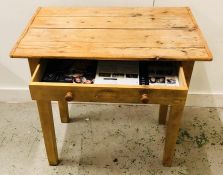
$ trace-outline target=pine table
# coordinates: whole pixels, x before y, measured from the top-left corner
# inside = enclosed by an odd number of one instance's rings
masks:
[[[36,12],[12,50],[10,56],[13,58],[27,58],[28,60],[32,77],[29,86],[32,99],[37,101],[39,113],[48,160],[50,165],[58,165],[58,157],[52,113],[51,101],[58,101],[59,108],[60,112],[61,122],[65,123],[69,123],[68,101],[87,102],[135,103],[139,103],[160,104],[159,119],[159,124],[166,124],[168,114],[168,118],[165,143],[163,157],[163,162],[164,166],[171,166],[177,137],[190,82],[193,68],[195,61],[212,61],[212,55],[190,10],[188,7],[136,8],[80,8],[40,7]],[[179,77],[179,86],[173,86],[127,85],[107,85],[63,83],[56,83],[42,82],[41,80],[48,61],[52,59],[106,60],[141,61],[171,61],[177,64],[179,68],[178,79]]]

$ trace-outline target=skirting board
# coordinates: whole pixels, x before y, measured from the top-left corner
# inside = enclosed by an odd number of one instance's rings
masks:
[[[188,94],[187,103],[186,101],[186,106],[208,107],[223,107],[223,94]],[[31,99],[30,94],[28,88],[12,88],[8,89],[0,89],[0,102],[16,103],[23,102],[27,102],[31,101]]]

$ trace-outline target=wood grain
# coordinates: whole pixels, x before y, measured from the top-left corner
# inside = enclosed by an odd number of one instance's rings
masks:
[[[211,60],[212,56],[206,42],[201,34],[200,30],[197,25],[188,8],[41,8],[38,13],[29,25],[24,35],[19,41],[15,49],[14,48],[10,56],[20,58],[25,57],[34,58],[56,58],[87,59],[134,60],[150,60],[158,57],[162,60],[179,60],[183,61],[206,60]]]
[[[156,88],[149,87],[145,88],[141,87],[137,87],[117,86],[118,87],[106,86],[108,87],[102,85],[98,86],[77,86],[69,84],[61,84],[59,85],[51,83],[52,84],[40,83],[30,83],[29,88],[30,88],[31,96],[33,100],[39,100],[43,99],[55,101],[59,101],[63,100],[63,96],[68,92],[72,92],[76,98],[72,101],[83,102],[99,102],[122,103],[138,103],[142,104],[141,100],[142,94],[148,94],[149,98],[149,104],[176,104],[181,103],[183,95],[187,94],[187,89],[171,88],[166,89],[164,88],[160,88],[156,87]]]
[[[28,59],[29,66],[31,75],[32,76],[34,72],[35,71],[37,66],[39,63],[39,59]]]
[[[132,16],[128,17],[122,17],[124,16],[118,17],[105,16],[95,17],[92,16],[88,17],[67,17],[63,16],[59,17],[58,16],[54,17],[45,17],[39,16],[35,18],[35,20],[30,27],[31,28],[53,28],[57,29],[74,28],[90,29],[90,28],[94,29],[96,28],[119,29],[119,28],[126,29],[165,29],[193,29],[195,26],[193,22],[191,20],[189,16],[185,16],[161,15],[153,15],[149,16],[143,16],[137,17],[136,21],[136,17]]]
[[[43,7],[38,15],[38,16],[45,17],[64,17],[102,17],[132,17],[149,16],[151,17],[155,15],[170,16],[180,16],[184,17],[188,16],[188,12],[186,7],[160,7],[156,8],[144,7],[104,7],[83,7],[85,8],[77,7],[63,7],[65,8],[57,7]]]
[[[192,62],[182,62],[182,66],[184,70],[185,80],[186,78],[187,86],[189,87],[192,74],[194,65],[194,61],[190,61]]]
[[[112,48],[102,47],[104,48],[96,47],[87,47],[81,48],[77,47],[75,48],[71,47],[69,42],[67,47],[65,44],[62,48],[54,47],[49,46],[44,49],[43,48],[45,44],[35,47],[31,49],[27,48],[17,48],[14,53],[14,57],[21,58],[28,57],[35,58],[39,59],[39,58],[62,59],[78,59],[101,60],[114,60],[137,61],[150,61],[159,59],[159,60],[183,61],[188,60],[207,61],[207,56],[206,52],[204,48],[164,48],[166,49],[160,48],[144,48],[146,47],[139,48],[135,47],[125,48]]]
[[[193,32],[186,30],[153,30],[137,29],[133,30],[117,29],[70,29],[30,29],[26,36],[23,39],[19,48],[25,46],[29,48],[41,46],[42,43],[49,42],[53,42],[59,44],[61,44],[57,42],[64,42],[63,44],[71,42],[74,43],[73,48],[69,49],[74,49],[78,47],[80,49],[85,47],[114,48],[126,48],[130,47],[135,48],[171,48],[203,48],[204,46],[202,40]],[[64,48],[67,45],[63,45]],[[34,44],[37,42],[37,45]]]
[[[58,101],[59,110],[60,114],[61,122],[64,123],[69,123],[69,116],[68,103],[64,100],[60,100],[62,101]]]
[[[166,120],[168,111],[168,105],[160,105],[159,112],[159,124],[165,125],[166,124]]]
[[[197,32],[200,38],[202,39],[205,46],[205,48],[207,52],[207,53],[209,56],[210,60],[208,61],[211,61],[213,57],[213,56],[208,46],[207,42],[204,37],[195,19],[190,8],[188,6],[187,8],[189,15],[191,18],[195,26],[196,29],[197,27]]]
[[[184,104],[178,104],[180,105],[175,105],[171,106],[170,110],[169,119],[167,124],[166,139],[164,148],[163,161],[163,165],[168,167],[172,165],[172,159],[174,154],[177,138],[180,126],[180,123],[183,112],[184,106]],[[186,97],[185,95],[185,99],[186,101]]]
[[[52,112],[51,102],[49,101],[41,100],[37,100],[37,104],[42,128],[44,140],[46,150],[48,159],[50,165],[56,165],[59,163],[57,149],[55,134],[53,119]]]

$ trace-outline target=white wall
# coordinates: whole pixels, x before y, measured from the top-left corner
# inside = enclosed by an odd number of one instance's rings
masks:
[[[28,82],[30,78],[27,60],[23,59],[9,59],[9,52],[35,10],[39,6],[139,6],[153,6],[153,0],[75,0],[31,0],[6,0],[8,1],[3,1],[0,7],[0,23],[1,21],[0,33],[0,101],[7,100],[7,98],[13,100],[19,100],[20,98],[27,99]],[[187,6],[191,7],[196,19],[208,42],[214,56],[214,62],[196,63],[192,79],[190,93],[195,94],[208,94],[210,99],[210,94],[221,95],[223,94],[223,79],[221,75],[223,74],[223,62],[221,58],[223,58],[223,9],[222,11],[223,1],[217,0],[155,0],[155,6]],[[15,94],[19,92],[22,94]],[[16,90],[22,90],[20,91],[14,91]]]

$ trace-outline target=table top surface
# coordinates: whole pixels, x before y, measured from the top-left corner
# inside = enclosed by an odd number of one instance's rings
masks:
[[[190,10],[188,7],[173,7],[151,8],[44,8],[40,7],[36,12],[17,42],[15,46],[12,50],[10,56],[14,58],[60,58],[83,59],[114,60],[168,60],[191,61],[208,61],[212,59],[212,55]]]

